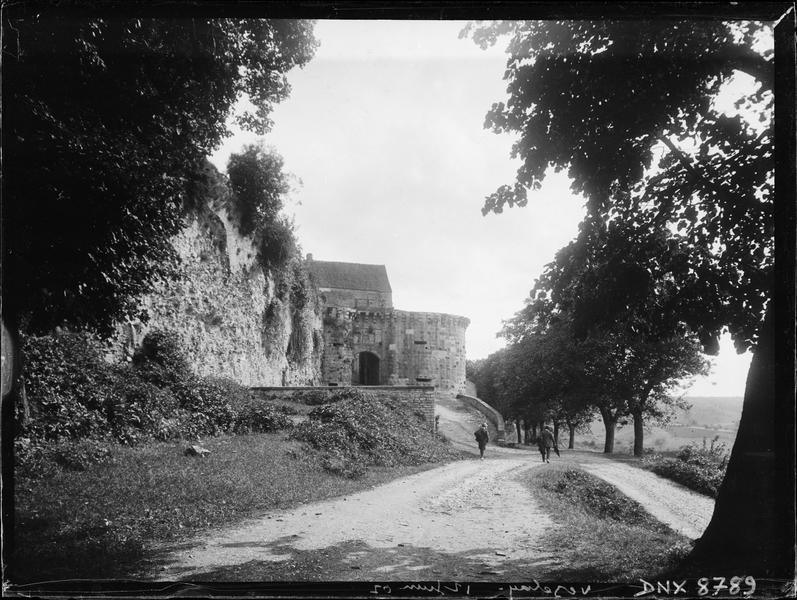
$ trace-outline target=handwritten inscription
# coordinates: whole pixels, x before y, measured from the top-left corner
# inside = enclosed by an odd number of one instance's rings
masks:
[[[500,596],[506,597],[508,592],[509,599],[527,596],[533,593],[535,596],[546,595],[555,598],[582,596],[588,596],[591,591],[591,586],[551,585],[542,584],[535,579],[531,583],[502,586],[497,589]],[[405,592],[410,591],[433,594],[443,596],[450,594],[470,596],[470,585],[457,583],[442,583],[438,581],[434,584],[412,583],[400,585],[396,584],[392,586],[388,584],[374,584],[369,594],[378,595],[392,595],[394,587],[397,591]]]
[[[688,580],[677,581],[673,580],[650,582],[643,579],[639,580],[643,588],[633,596],[639,597],[651,594],[674,596],[683,595],[693,596],[695,592],[699,597],[710,596],[716,596],[723,592],[727,595],[740,595],[748,598],[755,592],[756,586],[755,579],[751,576],[743,577],[735,576],[728,579],[724,577],[700,578],[697,582],[697,590],[688,590]]]
[[[553,587],[541,584],[536,580],[532,580],[532,584],[516,585],[509,585],[509,598],[512,599],[520,592],[532,592],[545,594],[556,598],[566,596],[570,597],[580,595],[585,596],[589,594],[592,588],[588,585],[577,588],[573,586],[561,585],[557,585]]]
[[[444,584],[438,581],[436,584],[428,584],[414,583],[402,585],[396,588],[401,591],[416,591],[421,592],[436,593],[440,595],[446,595],[446,593],[452,593],[470,595],[470,586],[457,583]],[[392,587],[387,584],[374,584],[370,593],[378,595],[388,595],[392,594]]]
[[[629,590],[639,589],[633,596],[642,597],[653,595],[660,597],[666,596],[692,598],[696,597],[733,596],[748,598],[756,592],[756,580],[751,576],[734,576],[729,578],[723,577],[704,577],[697,580],[692,579],[655,581],[651,582],[643,579],[638,580],[641,585],[628,584]],[[494,597],[512,600],[544,596],[555,598],[587,597],[595,594],[600,595],[601,590],[593,590],[589,584],[577,585],[550,583],[546,584],[533,579],[530,583],[516,584],[497,584]],[[434,583],[413,583],[373,584],[369,594],[376,596],[390,596],[395,592],[402,595],[412,591],[413,595],[460,596],[471,596],[471,585],[463,583],[445,583],[438,581]],[[484,585],[479,584],[477,595],[485,597]]]
[[[697,592],[699,596],[706,596],[710,595],[715,596],[727,590],[727,594],[736,595],[740,594],[746,597],[752,596],[756,589],[756,584],[755,579],[751,576],[743,577],[734,576],[728,580],[724,577],[700,578],[697,583],[698,587]],[[742,590],[742,584],[747,588]]]

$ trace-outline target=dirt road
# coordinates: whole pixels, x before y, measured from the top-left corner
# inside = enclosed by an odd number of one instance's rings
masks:
[[[225,530],[209,532],[165,553],[157,562],[162,565],[152,577],[164,580],[347,580],[502,580],[539,578],[563,565],[537,541],[554,525],[520,480],[539,465],[537,453],[530,450],[488,447],[487,459],[458,461],[349,496],[268,513],[259,518]],[[647,508],[652,515],[690,537],[697,537],[707,524],[713,508],[713,501],[635,467],[586,452],[563,452],[560,460],[580,464],[590,472],[609,481]],[[475,451],[470,438],[481,418],[451,406],[441,408],[441,428],[457,446]]]
[[[502,458],[456,462],[347,497],[304,505],[294,509],[273,512],[229,530],[212,532],[171,555],[166,569],[158,573],[158,578],[178,580],[234,577],[235,567],[245,566],[271,578],[297,562],[322,564],[327,555],[334,554],[337,567],[319,578],[329,580],[374,579],[411,580],[420,578],[475,577],[503,572],[502,564],[510,561],[543,570],[553,559],[534,543],[552,524],[550,518],[537,507],[529,493],[517,479],[537,465],[524,458]],[[308,573],[314,580],[318,573]]]

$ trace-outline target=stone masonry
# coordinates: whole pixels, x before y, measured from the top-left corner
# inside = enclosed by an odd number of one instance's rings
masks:
[[[309,254],[306,265],[317,288],[322,305],[324,346],[321,364],[322,383],[328,385],[412,385],[433,386],[438,389],[458,393],[465,392],[466,329],[470,321],[464,317],[441,313],[401,311],[392,307],[392,291],[384,265],[315,261]]]

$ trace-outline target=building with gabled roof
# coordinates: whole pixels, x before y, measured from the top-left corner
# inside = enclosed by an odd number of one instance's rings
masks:
[[[466,354],[465,331],[470,321],[464,317],[441,313],[403,311],[393,308],[392,292],[385,265],[318,261],[308,254],[306,265],[322,302],[324,348],[321,364],[322,381],[327,385],[432,385],[439,389],[460,393],[464,391]]]
[[[341,307],[358,308],[377,307],[392,308],[392,291],[385,266],[381,265],[324,261],[316,261],[312,259],[312,255],[308,255],[307,267],[312,277],[320,294],[324,296],[328,304]]]

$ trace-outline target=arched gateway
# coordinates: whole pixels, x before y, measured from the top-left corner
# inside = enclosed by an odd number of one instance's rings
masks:
[[[364,351],[359,353],[357,381],[353,382],[362,385],[380,385],[380,376],[379,372],[380,366],[380,360],[378,356],[371,352]]]

